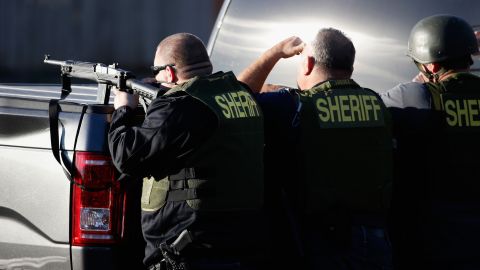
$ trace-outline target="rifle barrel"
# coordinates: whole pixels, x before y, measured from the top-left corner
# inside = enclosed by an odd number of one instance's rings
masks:
[[[67,64],[67,61],[56,60],[50,59],[46,59],[45,58],[44,63],[49,64],[56,65],[60,65],[62,66]]]

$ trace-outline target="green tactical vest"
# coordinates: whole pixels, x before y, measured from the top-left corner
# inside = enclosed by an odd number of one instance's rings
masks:
[[[219,72],[206,77],[196,77],[183,84],[171,89],[167,94],[177,91],[183,91],[208,106],[218,119],[218,127],[208,141],[202,145],[187,159],[185,168],[177,174],[169,176],[163,179],[145,178],[143,183],[142,206],[143,211],[154,211],[159,209],[168,201],[186,201],[194,210],[206,211],[259,210],[263,204],[263,148],[264,144],[263,125],[263,117],[260,107],[249,92],[236,79],[232,72],[225,73]]]
[[[340,209],[344,209],[353,214],[383,214],[389,202],[392,177],[392,140],[390,126],[390,117],[381,99],[374,91],[362,88],[352,80],[338,80],[325,82],[309,90],[299,92],[302,108],[300,114],[301,143],[299,149],[304,182],[303,193],[305,198],[303,207],[307,214],[326,213]]]
[[[438,83],[429,83],[425,84],[431,94],[434,108],[440,115],[440,122],[434,132],[438,143],[432,146],[432,151],[437,151],[429,161],[430,174],[433,180],[428,183],[432,198],[479,201],[480,187],[479,174],[480,154],[480,77],[467,73],[457,73]]]

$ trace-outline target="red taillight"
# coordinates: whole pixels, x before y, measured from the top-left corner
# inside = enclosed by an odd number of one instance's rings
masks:
[[[76,173],[74,180],[73,191],[72,216],[72,245],[101,244],[111,244],[119,242],[122,236],[123,224],[124,198],[124,193],[119,182],[115,180],[115,169],[109,156],[102,154],[86,152],[77,152],[75,157]]]

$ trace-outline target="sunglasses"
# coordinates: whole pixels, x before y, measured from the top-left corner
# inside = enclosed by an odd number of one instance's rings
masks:
[[[155,77],[161,70],[162,70],[166,69],[168,66],[172,67],[176,65],[174,64],[165,64],[167,65],[157,66],[152,66],[150,67]]]

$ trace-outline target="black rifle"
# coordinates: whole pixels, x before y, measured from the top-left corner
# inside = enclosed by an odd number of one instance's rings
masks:
[[[131,72],[117,68],[118,64],[107,65],[100,63],[93,63],[68,60],[64,61],[58,60],[52,60],[49,55],[45,55],[44,63],[61,66],[62,98],[66,97],[71,91],[71,82],[70,78],[77,78],[95,81],[98,83],[99,91],[97,97],[97,102],[104,104],[109,104],[110,91],[112,86],[114,86],[123,91],[138,94],[142,102],[145,103],[144,107],[148,106],[157,95],[160,89],[135,79],[135,77]]]

